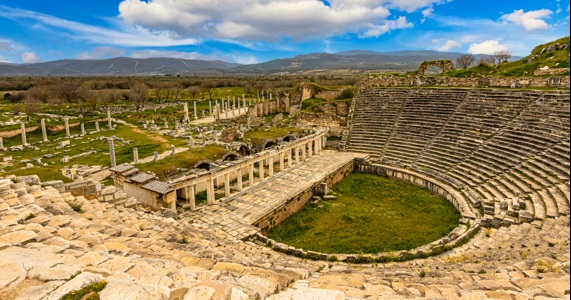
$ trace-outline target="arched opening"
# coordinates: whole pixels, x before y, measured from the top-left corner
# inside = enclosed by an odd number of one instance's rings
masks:
[[[283,138],[283,142],[290,142],[294,140],[296,138],[293,135],[289,135]]]
[[[202,169],[208,171],[210,171],[212,166],[211,167],[211,163],[207,161],[200,161],[193,167],[197,169]]]
[[[238,152],[240,156],[247,156],[251,155],[251,150],[245,145],[241,145],[238,151]]]
[[[237,161],[239,158],[239,154],[234,152],[229,152],[223,156],[222,161]]]
[[[268,142],[264,145],[263,149],[268,149],[277,145],[276,144],[274,141],[270,141]]]

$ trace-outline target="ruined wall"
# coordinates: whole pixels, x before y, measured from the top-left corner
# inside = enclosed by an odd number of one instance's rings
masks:
[[[486,87],[509,88],[543,88],[547,87],[564,88],[570,88],[570,76],[558,77],[534,77],[518,78],[496,77],[470,78],[443,77],[439,76],[433,77],[414,77],[410,76],[404,77],[369,75],[362,77],[360,84],[360,88],[380,87],[423,86],[458,87]]]
[[[428,68],[433,66],[442,69],[443,72],[447,72],[453,70],[454,70],[454,64],[452,61],[448,60],[440,60],[436,61],[426,61],[421,64],[418,70],[417,74],[420,76],[424,76],[425,73]]]
[[[296,125],[302,127],[321,127],[330,129],[330,135],[337,136],[341,136],[347,125],[348,112],[349,108],[349,104],[344,102],[337,102],[333,103],[329,103],[321,105],[315,108],[315,112],[302,112],[296,115],[295,122]]]
[[[262,234],[266,235],[270,229],[280,224],[288,218],[302,209],[313,197],[316,189],[320,187],[321,183],[325,182],[330,188],[353,172],[354,168],[354,161],[352,161],[336,171],[327,176],[321,181],[317,183],[310,188],[304,191],[281,206],[255,223],[254,226],[255,226],[261,229]]]

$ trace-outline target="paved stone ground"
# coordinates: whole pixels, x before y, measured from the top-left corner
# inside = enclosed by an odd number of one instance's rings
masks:
[[[282,172],[230,197],[222,200],[214,206],[205,206],[197,212],[188,215],[196,226],[216,231],[220,234],[227,234],[234,238],[241,239],[246,238],[260,230],[251,225],[266,215],[309,188],[357,157],[362,157],[366,155],[325,150],[321,154]]]
[[[463,246],[435,257],[399,263],[361,265],[305,260],[279,253],[260,245],[240,240],[239,232],[233,237],[230,225],[215,225],[236,220],[226,219],[215,211],[231,214],[224,202],[195,214],[174,219],[157,213],[146,212],[60,192],[51,187],[15,182],[14,178],[0,179],[0,299],[55,299],[89,284],[104,280],[109,283],[100,296],[102,300],[150,299],[223,299],[227,300],[264,299],[295,300],[310,299],[569,299],[570,249],[569,216],[482,231]],[[315,166],[337,160],[340,155],[326,152],[322,157],[316,157],[233,198],[250,197],[257,190],[273,195],[272,184],[295,176],[295,182],[310,178],[311,171],[320,172]],[[83,209],[79,212],[73,211],[68,203],[79,203]],[[276,205],[279,200],[268,199],[257,204]],[[228,204],[237,206],[239,201],[229,199]]]

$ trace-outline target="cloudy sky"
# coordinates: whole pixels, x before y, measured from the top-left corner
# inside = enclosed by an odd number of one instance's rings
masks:
[[[65,59],[99,59],[122,56],[139,58],[154,57],[176,57],[190,59],[221,60],[248,64],[315,52],[336,52],[358,49],[381,51],[408,50],[432,50],[484,54],[490,54],[498,50],[507,49],[516,55],[526,56],[535,45],[569,35],[569,0],[563,0],[287,0],[100,0],[94,1],[50,0],[0,0],[0,62],[29,63]]]

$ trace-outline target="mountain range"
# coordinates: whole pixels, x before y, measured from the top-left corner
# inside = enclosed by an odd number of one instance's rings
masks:
[[[449,59],[453,61],[462,53],[430,51],[406,51],[380,52],[361,50],[354,50],[336,53],[316,53],[296,56],[292,58],[278,59],[258,64],[244,65],[219,61],[190,60],[175,58],[154,58],[140,59],[123,57],[99,60],[63,60],[30,64],[16,64],[0,63],[0,76],[129,76],[136,75],[141,76],[164,75],[205,75],[209,74],[218,75],[230,74],[239,75],[258,74],[262,75],[273,74],[301,74],[311,72],[318,72],[349,71],[353,72],[377,70],[382,71],[408,71],[417,69],[423,61]],[[476,55],[477,60],[486,56]]]

